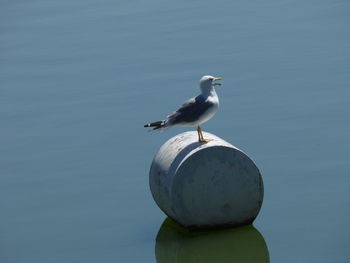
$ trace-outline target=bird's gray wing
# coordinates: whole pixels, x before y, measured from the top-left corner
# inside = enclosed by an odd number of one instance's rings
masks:
[[[187,101],[176,111],[167,116],[167,120],[171,122],[173,124],[190,123],[195,121],[199,119],[201,115],[205,113],[213,104],[212,102],[208,101],[206,97],[199,95],[198,97],[192,98]]]

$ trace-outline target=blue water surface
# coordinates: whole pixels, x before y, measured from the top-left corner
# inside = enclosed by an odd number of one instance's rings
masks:
[[[327,0],[208,1],[130,0],[126,1],[98,0],[55,1],[51,0],[13,1],[2,0],[0,12],[0,207],[0,259],[2,263],[41,262],[154,262],[166,262],[196,262],[191,253],[200,247],[215,249],[215,244],[241,244],[246,250],[269,256],[271,262],[320,262],[350,263],[349,241],[350,203],[349,192],[350,101],[350,2],[345,0]],[[228,234],[202,239],[194,245],[183,235],[173,233],[162,226],[165,217],[153,201],[148,184],[148,170],[154,154],[166,140],[188,128],[174,128],[163,132],[149,133],[142,127],[145,122],[159,120],[175,109],[187,98],[197,95],[199,78],[206,73],[224,77],[224,86],[217,88],[221,103],[219,113],[202,127],[240,148],[253,158],[262,173],[265,187],[265,197],[262,209],[254,224],[255,228],[243,233],[238,241]],[[169,234],[183,249],[178,257],[172,255],[172,245],[156,242],[158,231],[160,239]],[[209,254],[220,262],[230,262],[236,257],[223,253]],[[247,245],[256,242],[256,250],[250,251]],[[217,251],[226,249],[224,245]]]

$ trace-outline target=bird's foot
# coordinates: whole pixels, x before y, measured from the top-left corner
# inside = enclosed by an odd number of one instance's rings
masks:
[[[199,142],[206,143],[211,141],[214,139],[207,139],[201,138],[200,140],[199,138]]]

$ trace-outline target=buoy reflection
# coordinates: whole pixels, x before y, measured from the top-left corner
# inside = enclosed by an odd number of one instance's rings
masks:
[[[189,231],[183,228],[169,218],[167,218],[163,223],[158,233],[156,240],[156,246],[155,250],[157,263],[183,263],[196,262],[196,263],[217,262],[263,263],[269,262],[269,254],[267,246],[263,237],[255,227],[251,225],[228,229],[207,231]]]

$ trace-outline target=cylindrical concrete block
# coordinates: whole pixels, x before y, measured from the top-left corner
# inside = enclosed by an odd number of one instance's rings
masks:
[[[151,166],[149,178],[151,191],[154,199],[163,212],[177,222],[186,227],[193,228],[206,228],[250,224],[256,217],[261,207],[263,199],[263,184],[260,172],[252,160],[243,152],[229,143],[210,133],[204,133],[204,138],[213,140],[207,143],[198,142],[197,132],[185,132],[170,139],[161,147],[155,156]]]

